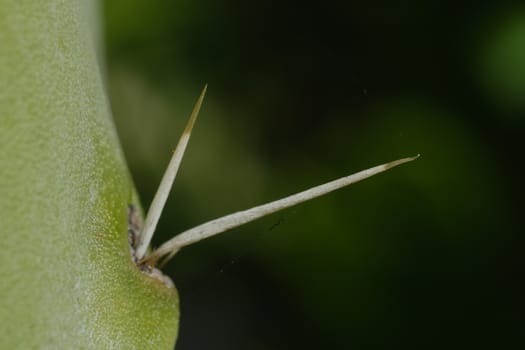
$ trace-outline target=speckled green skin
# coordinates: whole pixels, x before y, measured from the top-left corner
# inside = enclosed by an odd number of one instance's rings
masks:
[[[0,349],[155,349],[173,349],[178,327],[178,296],[176,291],[141,273],[131,261],[127,240],[127,207],[129,203],[138,204],[112,122],[90,31],[86,23],[82,1],[38,0],[0,0]]]

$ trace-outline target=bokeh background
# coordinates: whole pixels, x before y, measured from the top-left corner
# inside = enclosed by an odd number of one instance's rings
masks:
[[[522,145],[525,117],[525,5],[512,1],[325,1],[312,4],[296,1],[185,0],[167,1],[112,0],[104,2],[104,13],[107,84],[118,131],[143,203],[147,208],[194,103],[205,82],[209,83],[209,92],[154,242],[156,246],[180,231],[219,216],[260,204],[383,162],[422,153],[419,160],[330,195],[271,216],[183,250],[165,268],[180,291],[182,318],[177,350],[202,349],[343,349],[402,348],[427,349],[492,347],[502,349],[525,344],[525,309],[523,305],[523,242],[520,231],[523,224]]]

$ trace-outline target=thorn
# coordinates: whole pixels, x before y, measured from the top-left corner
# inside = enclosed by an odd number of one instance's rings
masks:
[[[164,174],[158,189],[153,199],[145,219],[144,227],[139,236],[136,252],[136,255],[139,260],[142,260],[149,246],[169,194],[173,184],[179,168],[194,125],[200,110],[207,88],[207,83],[203,89],[200,96],[197,101],[192,112],[185,128],[173,153],[172,157]]]
[[[394,161],[373,167],[359,172],[306,190],[275,201],[246,210],[227,215],[200,225],[183,232],[164,243],[144,260],[153,265],[160,260],[165,263],[175,255],[181,248],[255,220],[280,210],[290,207],[331,192],[385,171],[394,167],[417,159],[419,155],[413,157],[405,158]]]

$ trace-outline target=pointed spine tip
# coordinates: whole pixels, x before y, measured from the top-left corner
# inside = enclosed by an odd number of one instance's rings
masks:
[[[207,90],[208,84],[206,83],[203,88],[190,116],[189,120],[183,133],[183,137],[184,136],[191,134],[193,127],[198,116],[205,97]]]

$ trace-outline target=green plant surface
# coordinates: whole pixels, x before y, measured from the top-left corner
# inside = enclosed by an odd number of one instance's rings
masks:
[[[175,289],[170,289],[139,271],[130,258],[127,234],[127,209],[130,202],[140,207],[115,132],[95,50],[97,40],[92,36],[81,1],[58,1],[0,0],[0,298],[0,349],[169,349],[173,347],[178,327],[178,296]]]

